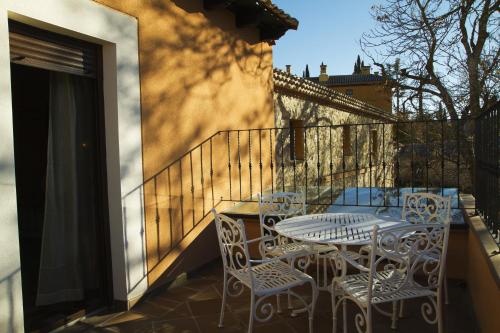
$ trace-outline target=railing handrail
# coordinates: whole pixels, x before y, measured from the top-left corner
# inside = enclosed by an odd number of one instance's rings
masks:
[[[213,138],[218,135],[224,131],[218,131],[197,145],[193,147],[171,162],[169,163],[158,171],[153,175],[147,178],[139,185],[138,185],[124,195],[123,194],[122,200],[126,198],[128,196],[142,187],[143,185],[152,180],[170,167],[177,163],[185,157],[200,147],[204,144],[208,142]]]
[[[123,195],[122,199],[124,199],[134,192],[141,188],[145,184],[152,180],[170,167],[177,163],[185,157],[218,135],[222,133],[247,132],[250,131],[264,131],[291,130],[290,126],[286,127],[267,127],[257,128],[235,129],[230,129],[220,130],[216,132],[172,161],[160,169],[154,174],[143,180],[143,182],[133,188],[124,195]],[[453,119],[449,118],[443,119],[412,120],[399,120],[378,121],[359,123],[351,123],[347,122],[342,124],[320,125],[313,125],[295,126],[294,129],[301,128],[305,129],[320,128],[341,128],[345,126],[365,126],[405,124],[413,123],[459,121],[472,119],[468,117],[461,117],[463,118]]]

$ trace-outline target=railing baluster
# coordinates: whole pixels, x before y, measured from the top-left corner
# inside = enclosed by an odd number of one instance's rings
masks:
[[[350,126],[348,125],[344,125],[342,128],[341,126],[342,131],[341,135],[342,139],[342,181],[343,185],[342,198],[343,205],[345,205],[345,171],[346,167],[345,158],[345,149],[346,145],[345,142],[346,136],[345,138],[344,132],[346,129],[347,128],[344,126]]]
[[[232,168],[231,162],[231,158],[230,139],[230,131],[227,131],[227,142],[228,160],[228,166],[229,184],[229,198],[231,202],[232,200],[232,177],[231,166]]]
[[[194,193],[195,191],[194,184],[193,165],[192,156],[192,152],[189,153],[190,165],[190,173],[191,185],[190,189],[192,202],[191,212],[192,210],[192,227],[193,229],[196,223],[195,220],[195,213],[194,209],[195,205],[195,197]]]
[[[460,197],[460,121],[459,117],[456,121],[456,125],[457,131],[456,130],[457,150],[457,207],[453,207],[459,209],[459,204],[458,204]]]
[[[239,198],[241,202],[242,200],[242,179],[241,160],[240,141],[240,130],[237,130],[237,140],[238,158],[238,164],[239,182]]]
[[[205,202],[204,183],[204,177],[203,158],[203,143],[200,147],[200,184],[202,200],[202,212],[201,216],[205,215],[206,210],[205,209]],[[198,220],[196,224],[199,222]]]
[[[441,195],[444,196],[444,157],[445,159],[444,152],[444,121],[446,121],[447,120],[442,120],[441,123]]]
[[[296,183],[296,164],[297,158],[296,154],[297,140],[296,134],[297,132],[295,128],[292,133],[293,138],[292,136],[291,140],[293,140],[293,147],[291,144],[292,149],[294,150],[293,155],[292,163],[293,175],[293,184],[294,192],[297,192]]]
[[[183,186],[183,180],[182,163],[182,159],[180,159],[179,162],[180,178],[179,176],[180,182],[180,205],[181,219],[182,235],[182,239],[185,235],[184,222],[184,205]]]
[[[413,130],[414,130],[412,121],[411,123],[410,121],[410,134],[411,154],[411,172],[410,181],[412,194],[414,191],[414,144],[415,146],[414,139]]]
[[[274,175],[273,171],[274,167],[273,154],[273,150],[272,133],[273,133],[272,129],[269,129],[270,143],[270,162],[271,180],[271,193],[274,193]]]
[[[282,191],[285,192],[285,166],[284,162],[285,158],[284,153],[284,141],[285,139],[284,130],[281,130],[279,134],[278,134],[281,138],[281,160],[282,186]]]
[[[155,204],[155,221],[157,241],[157,245],[156,249],[158,261],[162,260],[161,259],[161,249],[160,244],[161,240],[160,235],[160,219],[158,203],[157,186],[157,178],[156,175],[153,179],[154,188]]]
[[[372,206],[372,155],[374,152],[376,148],[371,146],[375,144],[375,142],[372,142],[372,131],[371,124],[368,124],[368,145],[369,165],[369,206]]]
[[[385,207],[387,206],[386,197],[386,170],[385,151],[385,125],[386,124],[382,123],[382,159],[383,179],[383,194],[384,192],[383,199],[383,206]]]
[[[332,125],[330,125],[329,128],[329,153],[330,161],[329,165],[330,171],[330,204],[333,204],[333,165],[332,146]]]
[[[305,201],[307,205],[308,193],[308,169],[307,150],[308,152],[307,145],[307,127],[304,127],[304,158],[305,178]]]
[[[172,198],[171,183],[171,179],[170,166],[167,170],[168,182],[168,188],[169,206],[168,210],[169,214],[169,220],[170,224],[169,228],[170,234],[170,246],[169,250],[173,249],[173,225],[172,206]]]
[[[429,192],[429,153],[430,151],[429,146],[428,122],[430,121],[425,121],[425,147],[426,147],[425,151],[425,155],[426,179],[426,192]]]
[[[210,181],[211,185],[212,203],[212,207],[216,206],[215,205],[214,191],[213,180],[214,173],[213,166],[213,153],[212,138],[210,138]]]
[[[357,131],[358,131],[357,125],[354,126],[355,132],[355,171],[356,191],[356,206],[360,205],[359,204],[359,185],[358,181],[359,173],[358,154],[358,135]]]
[[[249,177],[250,185],[249,183],[250,196],[250,200],[252,200],[252,195],[253,197],[252,190],[252,158],[251,139],[251,130],[248,130],[248,144],[249,154],[249,165],[248,163],[249,169]]]
[[[262,154],[262,136],[261,129],[258,130],[259,136],[259,163],[260,181],[260,192],[262,195],[263,189],[263,173]]]
[[[318,206],[320,203],[320,149],[319,130],[319,126],[317,126],[316,129],[316,138],[317,148],[316,146],[317,154],[317,201],[316,199]]]
[[[399,137],[399,122],[398,120],[395,124],[396,130],[396,180],[397,198],[397,207],[400,207],[400,189],[401,183],[400,176],[400,172],[399,167],[400,169],[400,163],[399,158],[400,158]]]

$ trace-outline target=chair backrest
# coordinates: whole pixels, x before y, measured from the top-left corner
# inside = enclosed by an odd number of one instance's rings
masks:
[[[224,267],[227,272],[240,272],[240,274],[249,274],[251,280],[250,260],[244,224],[242,220],[235,220],[222,214],[217,213],[215,209],[212,209],[215,221],[219,244]]]
[[[276,224],[284,219],[289,218],[294,216],[305,215],[306,212],[305,197],[302,193],[288,192],[277,192],[272,194],[262,195],[258,194],[260,227],[261,229],[261,236],[277,236],[274,230]]]
[[[441,286],[445,268],[445,261],[448,244],[449,230],[449,220],[442,223],[405,224],[381,229],[377,226],[374,227],[372,238],[372,248],[377,250],[371,251],[368,293],[368,299],[379,297],[390,297],[401,290],[412,289],[429,289],[433,290]]]
[[[402,219],[412,223],[443,223],[451,221],[451,196],[444,197],[436,194],[426,193],[405,193],[403,199]]]

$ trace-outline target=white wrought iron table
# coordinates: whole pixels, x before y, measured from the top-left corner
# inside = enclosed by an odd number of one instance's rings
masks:
[[[371,214],[355,213],[325,213],[323,214],[303,215],[285,219],[275,225],[276,232],[283,236],[293,240],[313,245],[316,244],[334,246],[340,246],[340,251],[346,253],[348,245],[359,246],[370,244],[374,224],[383,227],[393,226],[404,221],[394,221],[381,219]],[[327,256],[322,256],[323,264],[323,281],[320,281],[319,268],[319,261],[317,268],[318,289],[327,291],[329,286],[327,274],[328,264],[329,261]],[[344,274],[346,270],[345,262],[342,262],[341,273]],[[335,251],[335,247],[332,247],[332,251]]]

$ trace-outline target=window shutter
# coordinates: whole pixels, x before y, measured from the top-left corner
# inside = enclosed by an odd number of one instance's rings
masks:
[[[42,32],[29,28],[17,23],[13,24],[11,22],[9,36],[11,62],[28,66],[89,77],[96,77],[97,69],[97,52],[96,48],[93,44],[76,41],[73,42],[68,38],[47,32]]]

